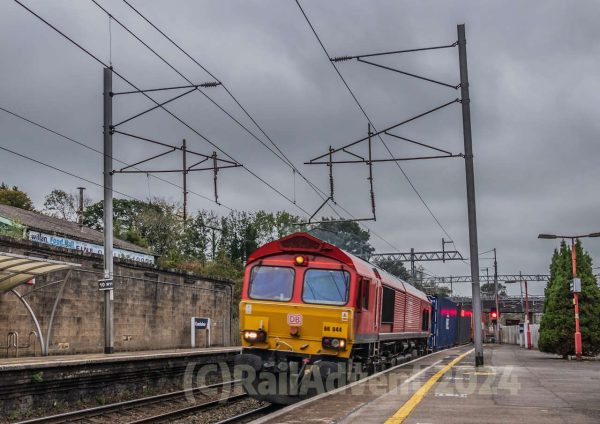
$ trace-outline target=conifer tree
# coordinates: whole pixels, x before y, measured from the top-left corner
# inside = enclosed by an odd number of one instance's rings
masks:
[[[571,249],[563,240],[559,249],[555,250],[550,267],[550,279],[545,291],[544,314],[541,321],[540,330],[539,349],[544,352],[555,353],[564,356],[575,354],[574,338],[575,328],[573,296],[569,288],[569,281],[573,278],[571,256]],[[583,249],[579,239],[576,244],[577,272],[577,277],[581,279],[581,293],[579,293],[579,305],[580,327],[584,355],[597,355],[600,351],[600,289],[593,274],[591,257]]]

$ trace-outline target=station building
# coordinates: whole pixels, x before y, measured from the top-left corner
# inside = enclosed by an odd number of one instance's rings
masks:
[[[40,355],[42,351],[37,333],[39,328],[45,333],[49,332],[48,355],[104,352],[104,294],[99,289],[99,282],[103,277],[103,233],[75,223],[0,204],[0,253],[67,262],[78,265],[70,271],[63,271],[32,280],[14,289],[30,306],[31,312],[13,291],[0,292],[0,357]],[[212,346],[229,346],[236,337],[237,329],[232,328],[234,282],[229,280],[203,276],[183,271],[162,268],[156,265],[157,258],[145,249],[128,242],[114,239],[114,317],[115,351],[132,351],[189,348],[191,341],[191,323],[193,317],[211,318],[210,337]],[[197,348],[208,344],[208,331],[194,333]],[[31,311],[36,317],[40,327],[35,327]],[[55,308],[54,320],[49,319]],[[52,329],[47,328],[52,320]]]

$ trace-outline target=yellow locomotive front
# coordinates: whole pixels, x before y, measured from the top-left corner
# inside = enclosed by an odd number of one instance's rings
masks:
[[[353,268],[334,257],[325,256],[319,253],[320,246],[307,245],[310,239],[296,237],[287,249],[284,240],[271,243],[258,250],[249,258],[246,269],[240,306],[240,329],[243,350],[236,363],[244,367],[245,383],[251,383],[250,394],[256,398],[277,403],[291,403],[322,389],[328,377],[338,378],[347,371],[345,367],[351,354],[354,337],[354,315],[352,283],[356,280]]]

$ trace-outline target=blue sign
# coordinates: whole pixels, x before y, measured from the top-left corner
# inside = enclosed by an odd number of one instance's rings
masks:
[[[196,330],[204,330],[209,329],[210,318],[206,318],[196,317],[194,319],[194,326]]]

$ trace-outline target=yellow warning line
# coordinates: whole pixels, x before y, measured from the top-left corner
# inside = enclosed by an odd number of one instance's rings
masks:
[[[445,366],[434,375],[422,386],[413,395],[396,413],[385,421],[385,424],[401,424],[411,413],[423,399],[437,381],[457,363],[469,354],[475,350],[473,348],[467,352],[457,357]]]

